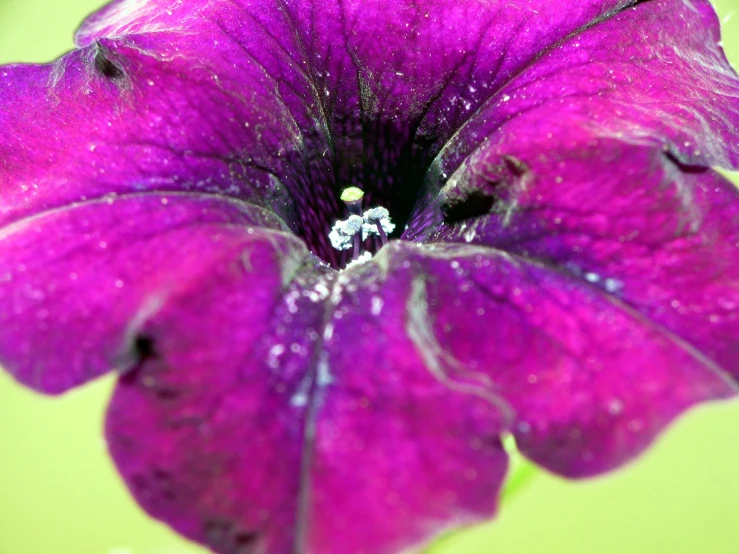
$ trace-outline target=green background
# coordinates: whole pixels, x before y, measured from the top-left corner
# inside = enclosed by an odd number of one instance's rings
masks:
[[[497,521],[454,535],[432,550],[437,554],[623,554],[739,554],[739,402],[703,407],[691,412],[670,429],[647,454],[629,467],[605,477],[575,484],[538,472],[507,498]],[[167,528],[145,516],[132,501],[106,455],[101,429],[103,412],[113,383],[108,378],[59,399],[43,398],[18,387],[0,371],[0,554],[201,554],[205,551],[179,538]],[[72,33],[84,16],[104,3],[97,0],[0,0],[0,63],[49,61],[72,47]],[[739,11],[739,0],[724,0],[715,2],[724,26],[724,46],[736,67],[739,63],[739,16],[732,18],[733,11]]]

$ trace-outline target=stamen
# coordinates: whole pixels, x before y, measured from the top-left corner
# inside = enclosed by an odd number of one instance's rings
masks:
[[[352,261],[356,261],[360,256],[361,244],[361,235],[359,232],[354,235],[353,244],[353,248]]]
[[[338,250],[346,250],[353,248],[352,260],[345,269],[353,265],[364,262],[373,256],[370,252],[361,252],[362,242],[370,236],[375,235],[379,236],[382,246],[388,244],[388,235],[394,231],[395,226],[390,220],[389,211],[382,207],[371,208],[361,215],[362,203],[364,192],[356,187],[350,187],[343,190],[340,198],[346,205],[350,215],[347,220],[340,220],[335,223],[329,235],[332,246]]]
[[[387,236],[379,220],[378,222],[377,220],[376,225],[377,229],[380,236],[381,242],[383,246],[387,244],[388,242]]]
[[[335,223],[329,235],[329,238],[333,247],[338,250],[346,250],[352,247],[356,242],[356,238],[360,237],[359,233],[363,228],[364,223],[362,218],[358,215],[351,215],[347,220],[340,220]]]
[[[374,234],[379,235],[382,245],[386,245],[388,242],[387,234],[392,233],[396,226],[390,220],[389,211],[381,206],[367,210],[363,215],[364,223],[362,227],[363,233],[363,238]]]

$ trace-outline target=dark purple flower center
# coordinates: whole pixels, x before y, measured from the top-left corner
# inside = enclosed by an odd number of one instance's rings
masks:
[[[333,248],[327,237],[335,221],[349,216],[346,205],[340,200],[342,190],[351,186],[362,189],[365,194],[362,203],[363,210],[380,205],[389,210],[391,219],[396,226],[389,239],[397,238],[402,234],[424,183],[429,166],[438,148],[435,137],[419,135],[416,126],[406,121],[385,120],[363,121],[360,113],[348,121],[332,121],[332,137],[313,137],[312,144],[293,164],[294,172],[289,182],[284,183],[289,193],[288,213],[282,214],[298,236],[302,238],[312,252],[335,268],[343,268],[352,256],[352,250],[340,251]],[[370,237],[362,243],[362,251],[374,254],[382,245],[380,237]]]

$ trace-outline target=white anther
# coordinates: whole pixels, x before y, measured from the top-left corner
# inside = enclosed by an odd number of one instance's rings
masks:
[[[390,219],[388,210],[382,207],[375,207],[364,212],[363,216],[364,222],[362,226],[362,237],[364,241],[369,236],[380,234],[376,224],[379,222],[384,232],[388,235],[394,231],[395,226]]]
[[[352,247],[353,243],[353,238],[363,227],[364,223],[362,217],[356,215],[352,215],[346,220],[340,220],[335,223],[329,235],[329,238],[333,247],[338,250],[346,250]]]
[[[368,210],[363,214],[364,220],[369,223],[375,223],[383,219],[389,219],[389,211],[382,207],[376,207]]]

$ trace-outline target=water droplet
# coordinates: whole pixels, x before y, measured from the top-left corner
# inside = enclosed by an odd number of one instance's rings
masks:
[[[623,403],[617,399],[612,399],[608,404],[608,412],[613,415],[619,415],[623,410]]]
[[[373,296],[371,303],[371,313],[374,315],[379,315],[381,314],[384,303],[381,297]]]

